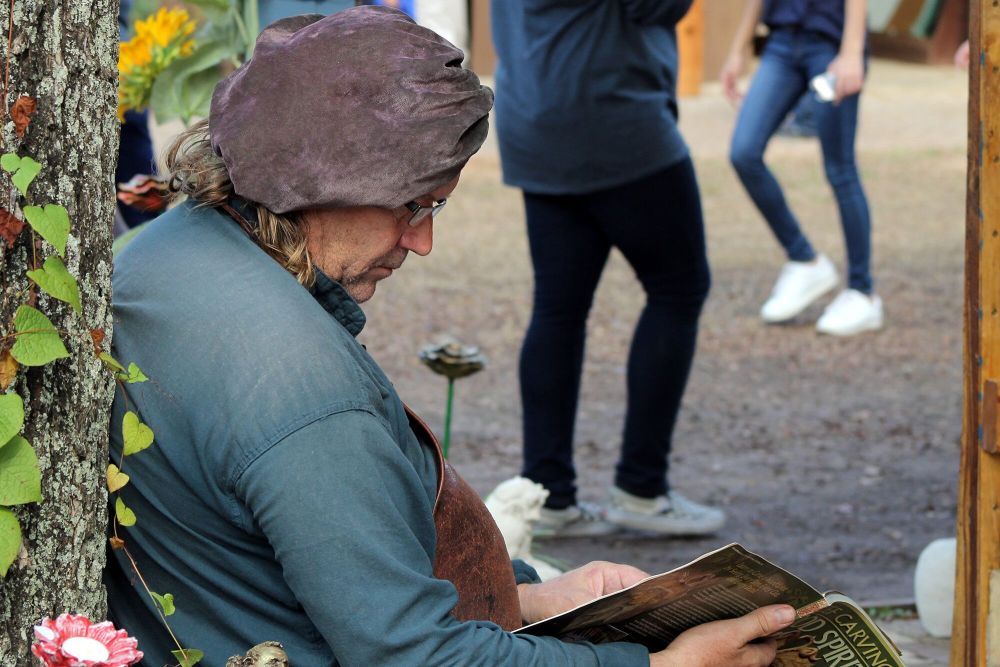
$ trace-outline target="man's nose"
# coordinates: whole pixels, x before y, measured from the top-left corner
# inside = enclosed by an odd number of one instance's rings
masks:
[[[416,254],[422,256],[428,255],[431,251],[433,243],[433,219],[428,219],[413,227],[407,227],[400,240],[399,246]]]

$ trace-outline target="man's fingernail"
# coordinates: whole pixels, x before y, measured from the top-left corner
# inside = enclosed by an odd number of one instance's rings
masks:
[[[794,608],[787,606],[782,606],[775,610],[774,615],[775,621],[780,624],[785,625],[792,623],[796,619],[796,614]]]

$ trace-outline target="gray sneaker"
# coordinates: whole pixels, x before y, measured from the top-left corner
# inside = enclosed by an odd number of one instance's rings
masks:
[[[551,509],[543,507],[540,511],[540,518],[534,526],[533,535],[540,538],[578,537],[607,535],[617,531],[618,527],[606,521],[604,515],[604,510],[600,506],[588,503],[580,503],[563,509]]]
[[[630,494],[616,487],[611,487],[609,505],[605,513],[606,520],[617,525],[637,530],[670,535],[706,535],[715,533],[722,528],[725,522],[725,515],[722,510],[699,504],[674,491],[670,491],[667,495],[649,499]]]

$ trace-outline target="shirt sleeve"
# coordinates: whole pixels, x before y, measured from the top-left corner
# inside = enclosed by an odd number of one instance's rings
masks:
[[[432,577],[434,534],[431,500],[421,476],[380,420],[367,412],[349,411],[325,417],[292,433],[260,456],[242,475],[235,489],[272,546],[291,590],[342,666],[435,665],[554,667],[562,666],[649,667],[648,651],[640,645],[625,643],[598,645],[564,643],[554,638],[513,635],[486,621],[459,622],[448,614],[458,600],[453,584]]]
[[[683,18],[692,4],[694,0],[620,0],[625,14],[632,21],[641,25],[649,25],[658,24],[672,27]]]
[[[518,559],[513,559],[512,563],[516,584],[534,584],[541,583],[541,579],[534,568],[530,565],[522,560]]]

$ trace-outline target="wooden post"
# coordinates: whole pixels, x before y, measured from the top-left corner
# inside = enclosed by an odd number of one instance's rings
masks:
[[[968,129],[968,180],[966,218],[964,409],[958,519],[958,559],[951,667],[992,667],[1000,664],[1000,603],[992,602],[1000,598],[1000,455],[996,454],[996,442],[986,443],[986,435],[998,434],[996,421],[998,413],[995,405],[985,406],[983,401],[996,390],[987,391],[987,384],[1000,380],[1000,74],[1000,7],[995,0],[973,0],[969,32],[971,45]]]

